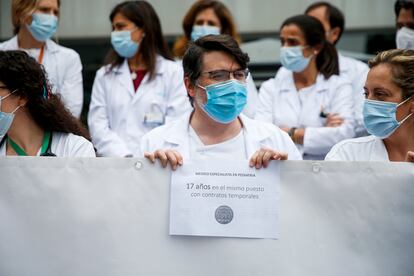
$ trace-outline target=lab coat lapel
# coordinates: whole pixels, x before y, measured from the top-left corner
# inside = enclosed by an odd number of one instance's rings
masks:
[[[258,121],[254,120],[253,120],[242,114],[239,117],[243,125],[243,126],[245,133],[245,138],[247,157],[248,159],[258,150],[263,146],[266,139],[270,137],[270,135],[268,132],[264,132],[259,128],[257,126]]]
[[[127,60],[125,58],[125,60],[119,67],[115,69],[115,77],[117,81],[121,84],[130,95],[131,97],[135,97],[135,93],[131,76]]]
[[[136,92],[134,94],[133,103],[134,103],[140,100],[143,96],[145,94],[153,92],[151,88],[154,84],[152,80],[151,82],[149,79],[149,72],[147,72],[144,77]]]
[[[171,148],[173,148],[182,154],[183,158],[186,159],[190,158],[190,150],[189,146],[190,142],[188,129],[189,131],[190,118],[193,112],[189,112],[187,115],[183,116],[177,121],[172,123],[177,127],[168,129],[171,130],[165,134],[164,139],[165,143]]]
[[[147,94],[160,93],[165,93],[165,91],[157,91],[158,87],[158,86],[163,85],[163,81],[162,76],[164,69],[163,63],[163,59],[161,56],[157,56],[156,66],[154,79],[150,80],[149,72],[147,72],[139,87],[133,100],[133,104],[134,103],[140,100],[143,96]]]
[[[286,105],[287,105],[289,109],[294,110],[295,115],[300,113],[300,107],[301,103],[300,102],[298,93],[295,85],[293,76],[293,72],[289,71],[289,73],[288,77],[284,78],[280,90],[280,95],[283,99],[282,98],[280,102],[282,102],[286,101]]]

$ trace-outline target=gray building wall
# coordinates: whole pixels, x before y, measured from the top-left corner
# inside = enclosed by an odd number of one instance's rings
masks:
[[[283,20],[290,16],[303,12],[307,5],[316,1],[307,0],[222,0],[229,8],[235,17],[240,33],[263,32],[270,32],[277,31]],[[110,0],[62,0],[60,24],[58,36],[62,38],[81,38],[104,37],[108,36],[111,30],[108,15],[113,6],[122,1]],[[393,26],[395,20],[393,12],[393,6],[394,0],[331,0],[330,2],[336,5],[346,14],[347,30],[371,28],[388,28]],[[156,10],[162,22],[163,30],[166,35],[174,35],[182,33],[181,22],[184,14],[195,0],[151,0],[150,2]],[[10,15],[11,0],[0,0],[0,38],[9,38],[12,34],[12,29]]]

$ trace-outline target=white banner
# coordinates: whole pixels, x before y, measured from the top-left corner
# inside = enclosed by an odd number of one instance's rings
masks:
[[[168,235],[169,217],[169,193],[170,171],[137,159],[116,159],[0,158],[0,275],[11,276],[40,275],[44,276],[137,275],[209,275],[285,275],[341,275],[414,276],[414,164],[402,163],[356,163],[296,161],[282,161],[280,168],[281,175],[279,217],[279,240],[172,236]]]

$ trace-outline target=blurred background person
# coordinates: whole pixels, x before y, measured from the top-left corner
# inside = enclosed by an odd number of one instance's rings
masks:
[[[396,44],[398,49],[409,49],[414,50],[414,0],[397,0],[395,3],[394,8],[396,19],[397,34],[396,35]]]
[[[341,77],[345,77],[350,80],[353,90],[355,125],[356,136],[364,136],[368,134],[364,128],[362,111],[363,107],[364,99],[363,89],[368,71],[368,67],[365,63],[353,58],[345,56],[338,52],[339,64],[339,72]],[[320,2],[315,2],[306,9],[305,14],[316,18],[321,22],[325,30],[326,40],[334,46],[339,42],[345,28],[345,18],[342,12],[335,6],[327,2],[322,1]]]
[[[34,58],[30,57],[23,51],[0,51],[0,156],[40,156],[77,157],[94,157],[95,153],[92,143],[88,141],[88,132],[75,117],[64,106],[59,96],[51,93],[45,71]]]
[[[79,55],[73,50],[56,44],[51,38],[57,31],[60,9],[60,0],[12,0],[12,20],[15,36],[9,40],[0,44],[0,50],[24,50],[38,62],[44,66],[50,80],[53,93],[59,93],[65,105],[75,117],[79,118],[82,110],[83,98],[82,65]]]
[[[325,32],[321,23],[313,17],[305,15],[298,15],[287,19],[282,25],[280,31],[280,38],[282,46],[280,57],[283,67],[278,72],[275,77],[263,83],[259,93],[259,103],[256,115],[256,119],[272,123],[278,126],[287,132],[298,147],[304,159],[323,159],[332,146],[341,140],[354,137],[354,120],[352,87],[348,79],[339,76],[338,56],[334,46],[326,41]]]
[[[112,48],[107,57],[106,65],[97,72],[93,86],[88,118],[88,122],[93,142],[99,156],[134,156],[139,149],[139,143],[142,136],[153,128],[175,119],[189,111],[191,108],[184,85],[182,69],[172,59],[163,37],[160,21],[152,6],[147,1],[126,1],[115,6],[110,14],[110,19],[112,26],[111,40]]]
[[[379,53],[376,57],[369,61],[369,65],[370,69],[364,89],[366,97],[364,108],[364,121],[367,129],[371,136],[357,138],[343,141],[333,147],[326,157],[326,160],[351,161],[407,161],[414,162],[414,50],[391,50]]]
[[[173,47],[173,52],[176,58],[181,59],[186,51],[188,43],[206,35],[211,35],[226,34],[231,36],[240,44],[241,40],[238,34],[235,22],[230,11],[222,2],[213,0],[198,0],[193,4],[184,17],[182,25],[184,35],[177,39]],[[242,113],[254,119],[257,103],[257,88],[250,74],[247,80],[248,97],[247,104]]]

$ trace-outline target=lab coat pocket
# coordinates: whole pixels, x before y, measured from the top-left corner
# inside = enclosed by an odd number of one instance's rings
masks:
[[[165,113],[164,108],[161,104],[153,102],[150,105],[146,110],[145,114],[144,115],[144,122],[143,122],[145,126],[151,129],[162,125],[165,123]]]

